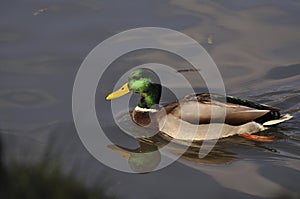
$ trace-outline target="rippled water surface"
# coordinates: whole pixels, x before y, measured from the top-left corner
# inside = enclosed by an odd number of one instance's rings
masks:
[[[3,170],[9,169],[16,162],[22,165],[35,164],[41,159],[46,159],[49,165],[60,161],[59,168],[66,174],[71,172],[87,187],[105,183],[105,192],[115,195],[119,198],[263,198],[300,198],[299,186],[300,178],[300,131],[299,127],[300,109],[300,26],[300,4],[297,0],[277,1],[260,0],[250,1],[209,1],[191,0],[147,1],[143,0],[121,1],[96,0],[74,1],[2,1],[0,8],[0,120]],[[227,93],[279,107],[283,112],[293,115],[294,119],[267,130],[267,134],[275,135],[278,139],[271,143],[263,143],[252,141],[239,137],[221,138],[207,157],[198,159],[198,144],[192,145],[180,159],[163,169],[145,174],[131,174],[120,172],[105,166],[92,157],[84,147],[75,129],[72,116],[72,90],[76,74],[83,60],[92,49],[102,41],[126,29],[151,26],[168,28],[183,32],[197,41],[206,49],[217,65],[222,75]],[[100,81],[96,95],[96,108],[99,121],[107,131],[107,136],[116,144],[123,147],[123,154],[114,147],[109,145],[107,150],[115,151],[130,162],[135,158],[132,152],[145,151],[155,151],[166,144],[162,138],[136,140],[123,133],[112,118],[110,102],[105,101],[105,96],[114,89],[114,85],[122,75],[119,71],[146,63],[154,62],[169,65],[191,79],[201,93],[205,85],[195,77],[195,71],[184,71],[190,66],[182,59],[173,54],[156,50],[143,50],[129,53],[114,61]],[[154,153],[148,165],[154,167],[161,159],[161,154]],[[185,95],[185,88],[176,81],[168,83],[170,88],[177,88]],[[173,100],[173,96],[167,92],[163,96],[161,102],[166,103]],[[175,155],[183,145],[179,144],[167,149]],[[122,102],[125,98],[120,98],[115,102],[122,110]],[[130,99],[132,107],[136,102],[136,95]],[[139,169],[131,165],[133,170]]]

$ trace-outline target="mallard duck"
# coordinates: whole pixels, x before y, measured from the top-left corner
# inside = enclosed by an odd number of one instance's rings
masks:
[[[135,69],[129,76],[128,81],[121,88],[111,94],[107,95],[106,100],[111,100],[122,96],[131,92],[137,93],[141,96],[138,104],[131,113],[131,117],[134,123],[145,128],[152,128],[174,139],[190,141],[199,141],[207,139],[217,139],[237,135],[250,139],[258,141],[275,141],[274,136],[268,136],[252,135],[268,128],[270,126],[278,124],[292,118],[289,114],[281,115],[278,108],[231,96],[224,96],[216,94],[205,93],[188,95],[177,101],[169,104],[162,107],[158,105],[160,101],[162,87],[158,77],[153,70],[145,68]],[[221,132],[211,136],[206,136],[209,126],[216,127],[221,127],[223,124]],[[211,113],[213,108],[214,114]]]

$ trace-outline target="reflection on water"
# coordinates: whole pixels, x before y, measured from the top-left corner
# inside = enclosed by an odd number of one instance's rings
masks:
[[[158,147],[162,148],[163,147],[174,155],[178,156],[182,159],[194,162],[205,164],[224,164],[229,163],[237,159],[236,153],[232,152],[226,150],[226,146],[219,143],[213,149],[208,155],[203,158],[199,158],[199,151],[201,144],[197,147],[195,142],[193,147],[189,147],[182,155],[182,149],[183,151],[181,144],[165,147],[168,143],[159,136],[150,138],[146,139],[147,138],[140,139],[139,148],[133,149],[123,147],[118,145],[117,147],[112,145],[108,146],[112,150],[125,158],[130,166],[134,172],[144,173],[153,171],[160,162],[160,158],[162,154],[158,151]],[[148,163],[151,162],[151,165]],[[140,167],[137,169],[136,167]]]
[[[161,159],[161,155],[156,145],[150,144],[145,144],[142,142],[139,143],[140,146],[136,149],[132,149],[116,145],[111,145],[107,146],[109,149],[118,154],[124,157],[128,162],[128,164],[132,170],[133,171],[139,173],[145,173],[150,172],[155,170],[155,169],[159,164]]]
[[[150,1],[142,0],[122,1],[97,0],[51,1],[2,1],[0,8],[0,123],[3,146],[3,154],[0,175],[5,171],[9,172],[12,180],[26,179],[35,174],[38,180],[52,172],[41,169],[37,162],[42,155],[51,161],[56,155],[49,156],[43,155],[43,150],[51,137],[55,137],[54,148],[62,157],[61,169],[64,174],[73,169],[80,178],[82,184],[91,185],[95,174],[105,171],[115,183],[110,187],[104,188],[109,192],[124,196],[124,198],[193,198],[197,197],[214,198],[299,198],[300,164],[299,158],[300,136],[299,122],[300,114],[299,98],[300,94],[299,70],[300,32],[299,22],[300,16],[298,1],[243,1],[161,0]],[[279,138],[275,143],[259,143],[236,137],[220,140],[212,151],[203,159],[197,158],[199,143],[190,147],[177,162],[162,170],[141,175],[127,175],[105,167],[90,156],[81,143],[72,124],[71,103],[72,88],[76,72],[84,58],[97,44],[115,33],[132,28],[154,26],[176,29],[190,36],[202,44],[215,61],[224,79],[226,90],[231,94],[280,107],[282,111],[293,115],[294,119],[268,130],[267,133],[272,134]],[[123,132],[117,128],[110,116],[110,104],[105,101],[105,96],[120,75],[120,69],[150,62],[155,62],[173,66],[175,70],[185,70],[191,67],[184,61],[160,51],[135,52],[117,60],[111,66],[96,96],[100,115],[99,120],[113,130],[109,134],[122,149],[111,146],[109,150],[113,150],[128,160],[134,170],[138,172],[144,169],[142,164],[152,159],[145,170],[151,171],[164,154],[153,153],[157,148],[166,146],[167,141],[157,136],[135,142],[124,140]],[[60,183],[66,179],[57,174],[38,184]],[[173,154],[179,153],[181,144],[168,148]],[[20,165],[10,168],[12,159],[20,160]],[[148,151],[150,155],[146,157],[140,157],[140,151]],[[163,99],[165,103],[173,101],[170,95]],[[191,78],[193,84],[199,84],[199,78]],[[188,77],[193,76],[193,71],[183,72]],[[0,190],[4,189],[2,175],[0,181]],[[32,186],[23,186],[24,190],[32,190]],[[174,79],[173,87],[180,87]],[[74,190],[70,185],[60,185]],[[54,178],[61,180],[50,181]],[[23,167],[29,164],[34,166]]]

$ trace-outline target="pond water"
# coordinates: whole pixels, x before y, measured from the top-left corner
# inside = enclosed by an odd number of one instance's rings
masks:
[[[44,157],[50,164],[59,161],[60,168],[67,174],[71,172],[87,186],[104,183],[107,194],[114,194],[119,198],[197,198],[300,198],[299,186],[300,178],[300,130],[299,126],[300,108],[300,26],[300,4],[297,0],[277,1],[258,0],[252,1],[239,1],[161,0],[149,1],[143,0],[121,1],[96,0],[74,1],[37,1],[30,0],[2,2],[0,8],[0,121],[3,165],[8,169],[14,161],[22,165],[34,164]],[[274,135],[279,139],[271,143],[263,143],[252,141],[239,137],[220,139],[209,155],[201,159],[197,158],[197,146],[193,147],[180,159],[163,169],[145,174],[133,174],[120,172],[105,166],[96,160],[84,147],[76,131],[72,115],[72,91],[76,73],[87,54],[102,41],[115,34],[128,29],[147,26],[169,28],[186,34],[200,43],[212,57],[221,73],[228,94],[280,107],[283,113],[293,114],[294,119],[269,129],[267,133]],[[100,81],[96,96],[96,106],[98,118],[109,133],[108,137],[115,143],[132,151],[154,147],[146,141],[138,142],[121,131],[112,118],[110,102],[105,101],[105,96],[112,91],[120,75],[120,70],[152,62],[161,63],[172,67],[193,79],[194,71],[184,71],[189,65],[183,60],[172,54],[156,50],[143,50],[124,55],[111,64],[105,76]],[[162,103],[173,101],[173,95],[163,95]],[[180,88],[183,95],[185,90],[174,81],[169,87]],[[203,85],[193,82],[201,93]],[[134,95],[130,100],[133,104],[137,101]],[[163,140],[157,140],[156,146],[163,144]],[[169,149],[176,154],[177,147]],[[116,103],[122,105],[122,97]]]

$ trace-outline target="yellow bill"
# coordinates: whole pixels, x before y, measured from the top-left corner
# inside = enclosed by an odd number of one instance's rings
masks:
[[[118,98],[126,94],[130,93],[130,91],[128,87],[128,83],[125,83],[121,88],[114,92],[110,94],[106,97],[106,100],[110,100]]]

